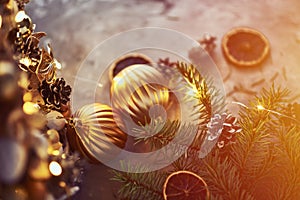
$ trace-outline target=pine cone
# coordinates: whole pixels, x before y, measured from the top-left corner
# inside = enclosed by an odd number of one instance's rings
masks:
[[[227,115],[228,114],[224,113],[222,114],[216,114],[212,117],[210,121],[207,125],[208,130],[207,131],[207,135],[208,135],[207,139],[210,141],[212,141],[218,138],[222,132],[223,128],[223,122],[224,122]]]
[[[68,84],[67,86],[66,83],[64,79],[62,78],[58,78],[60,79],[56,79],[54,83],[47,83],[46,80],[43,81],[39,88],[40,93],[43,98],[45,102],[46,103],[44,104],[53,105],[55,109],[56,110],[60,111],[62,105],[66,105],[68,101],[70,101],[71,88]]]
[[[223,126],[221,134],[219,138],[218,137],[218,142],[217,144],[218,148],[222,148],[227,145],[236,141],[236,133],[238,133],[242,131],[241,127],[237,125],[237,118],[232,116],[230,113],[229,115],[227,115],[223,124]]]
[[[207,123],[208,131],[207,129],[208,140],[212,141],[218,138],[217,147],[221,149],[225,146],[231,143],[234,143],[236,139],[235,134],[241,131],[241,128],[236,124],[238,119],[234,117],[230,114],[224,113],[220,115],[218,114],[217,114],[213,116],[208,124]]]

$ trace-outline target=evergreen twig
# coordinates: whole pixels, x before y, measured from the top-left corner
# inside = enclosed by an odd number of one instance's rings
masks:
[[[122,183],[122,186],[118,193],[119,198],[124,199],[136,200],[140,200],[142,196],[143,197],[147,197],[147,199],[152,200],[158,200],[163,199],[162,192],[163,183],[166,177],[164,174],[157,171],[145,173],[130,173],[113,170],[112,172],[114,175],[112,179],[121,183]],[[146,168],[143,166],[138,166],[136,167],[142,168],[142,167]],[[133,166],[128,165],[127,167],[131,167]]]

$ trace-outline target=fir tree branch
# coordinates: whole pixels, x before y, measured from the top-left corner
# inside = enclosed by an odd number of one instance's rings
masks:
[[[212,196],[222,196],[222,199],[248,199],[246,200],[254,199],[252,195],[246,190],[242,186],[242,178],[240,177],[238,169],[227,159],[221,160],[217,152],[214,154],[210,154],[204,158],[201,162],[202,166],[198,172],[200,176],[202,176],[209,186],[209,190],[211,191]]]
[[[207,84],[205,80],[195,67],[191,64],[191,65],[181,62],[179,62],[176,66],[178,70],[186,81],[191,87],[193,91],[194,97],[196,100],[197,98],[199,102],[198,107],[199,105],[199,112],[202,116],[199,117],[202,119],[206,119],[206,124],[212,115],[211,98]]]
[[[194,65],[180,62],[176,66],[178,71],[182,75],[184,79],[190,86],[193,92],[192,98],[197,99],[198,103],[195,107],[196,111],[199,115],[199,129],[197,139],[193,142],[192,146],[201,146],[205,138],[207,129],[206,128],[207,123],[209,122],[212,116],[213,112],[218,113],[224,111],[225,101],[224,97],[220,97],[219,93],[213,85],[213,81],[208,78],[204,78],[199,72]]]
[[[201,150],[201,146],[197,145],[192,145],[193,141],[198,138],[196,138],[198,126],[196,124],[190,123],[186,125],[185,124],[181,125],[179,121],[175,120],[176,121],[167,121],[163,126],[160,130],[154,130],[160,132],[150,137],[146,137],[153,134],[153,128],[148,128],[153,126],[145,126],[135,130],[138,136],[135,139],[136,143],[146,142],[144,143],[149,144],[152,151],[165,147],[166,145],[170,145],[165,150],[172,153],[172,157],[174,154],[180,155],[184,155],[186,157],[192,157],[193,159],[197,159]],[[157,127],[161,127],[161,125],[157,125]],[[167,152],[165,155],[167,156]]]
[[[132,200],[139,200],[142,198],[152,200],[158,200],[163,199],[162,190],[164,181],[166,177],[166,174],[162,172],[157,171],[145,173],[131,173],[116,171],[117,170],[112,170],[113,176],[112,180],[118,181],[118,182],[122,183],[122,186],[118,192],[119,198],[123,199]],[[130,167],[129,163],[127,167]],[[140,168],[143,166],[137,166]]]
[[[249,108],[244,108],[240,114],[240,124],[243,130],[238,136],[236,144],[232,147],[231,159],[238,170],[242,179],[243,188],[247,188],[257,198],[259,187],[265,188],[265,192],[269,190],[269,188],[258,183],[265,182],[269,182],[273,171],[276,166],[278,167],[278,160],[274,156],[276,153],[273,146],[276,144],[276,139],[274,139],[274,135],[278,130],[278,115],[276,109],[281,108],[286,101],[286,97],[288,94],[288,90],[275,89],[274,86],[268,91],[263,89],[261,96],[256,98],[255,101],[251,102]],[[266,109],[262,110],[256,109],[258,104]]]
[[[300,125],[297,120],[291,120],[287,116],[295,116],[287,108],[289,91],[273,87],[269,90],[263,90],[260,97],[258,97],[241,111],[239,123],[243,130],[242,132],[236,135],[237,139],[236,143],[231,145],[231,152],[229,157],[222,157],[217,149],[213,151],[204,158],[200,159],[194,156],[200,150],[201,144],[198,140],[188,147],[184,146],[185,142],[177,141],[172,150],[175,154],[180,148],[187,152],[174,162],[170,171],[186,170],[195,172],[205,180],[209,187],[212,199],[300,199],[300,131]],[[146,173],[147,178],[142,175],[128,174],[119,176],[119,180],[122,180],[125,188],[120,193],[131,199],[139,199],[153,195],[158,199],[162,198],[156,193],[161,190],[164,180],[168,176],[161,171],[160,172]],[[152,143],[156,143],[158,147],[173,142],[176,124],[168,123],[156,137],[145,139]],[[189,126],[188,124],[183,136],[188,136],[193,129],[188,130]],[[204,126],[200,131],[206,135],[206,130]],[[265,109],[257,109],[257,105],[261,106]],[[158,181],[154,183],[151,179]],[[287,117],[289,120],[287,124]],[[131,187],[135,188],[133,191]]]
[[[277,132],[276,136],[278,140],[278,144],[275,146],[276,152],[276,158],[279,162],[278,166],[273,172],[273,176],[279,177],[274,183],[273,188],[275,192],[271,193],[272,197],[275,199],[300,199],[299,189],[300,191],[300,149],[299,145],[300,141],[300,132],[299,125],[291,127],[286,127],[282,126],[282,128]]]

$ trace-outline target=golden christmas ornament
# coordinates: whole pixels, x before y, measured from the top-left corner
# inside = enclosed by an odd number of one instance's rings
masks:
[[[64,117],[60,112],[56,111],[51,111],[46,115],[47,121],[47,127],[51,129],[54,129],[58,131],[62,129],[63,128],[64,128],[66,121]]]
[[[144,126],[150,123],[152,119],[160,118],[164,120],[173,120],[179,118],[179,104],[176,97],[168,88],[167,83],[161,73],[153,67],[146,65],[133,65],[121,71],[118,75],[114,77],[111,88],[111,99],[113,110],[121,116],[121,118],[127,129],[131,129],[136,126]]]
[[[109,106],[98,103],[95,103],[84,106],[74,113],[73,118],[73,122],[70,123],[76,133],[75,137],[70,135],[67,137],[73,139],[73,144],[77,145],[77,149],[84,155],[92,160],[96,160],[101,161],[104,159],[109,159],[117,155],[124,147],[127,139],[127,135],[121,130],[125,130],[117,117],[113,114],[112,110]]]

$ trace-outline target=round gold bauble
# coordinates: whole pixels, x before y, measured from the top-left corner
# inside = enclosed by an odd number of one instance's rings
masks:
[[[117,155],[125,146],[127,138],[127,135],[121,130],[120,126],[122,126],[118,118],[116,118],[112,111],[111,107],[99,103],[95,103],[84,106],[74,113],[73,117],[74,121],[73,127],[76,133],[76,136],[68,136],[73,138],[73,143],[80,152],[91,160],[96,160],[101,161],[105,159],[109,159]]]
[[[163,74],[153,67],[146,65],[132,65],[123,70],[114,77],[111,88],[111,97],[112,107],[115,113],[117,113],[121,118],[127,129],[137,126],[144,126],[150,123],[152,119],[173,120],[180,118],[180,107],[177,99],[174,93],[168,89],[168,82],[164,78]]]
[[[60,112],[56,111],[51,111],[46,115],[47,121],[47,127],[51,129],[54,129],[58,131],[64,128],[64,127],[66,123],[66,121],[64,117]]]

